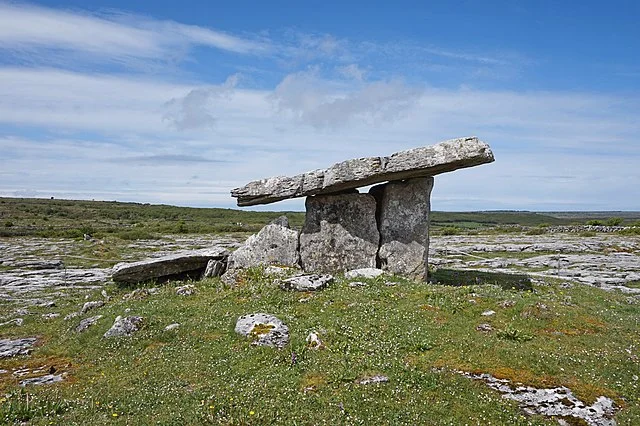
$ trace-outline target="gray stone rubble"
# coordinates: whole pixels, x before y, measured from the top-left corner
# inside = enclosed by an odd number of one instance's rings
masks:
[[[19,355],[29,355],[31,351],[31,347],[36,343],[37,339],[33,337],[28,338],[13,339],[0,339],[0,359],[5,358],[11,357]]]
[[[519,384],[513,385],[509,380],[496,378],[488,374],[475,374],[464,372],[458,372],[466,377],[483,381],[490,387],[502,393],[504,398],[510,399],[518,402],[523,410],[530,415],[537,414],[558,417],[571,417],[582,420],[591,426],[615,426],[617,422],[612,418],[615,412],[615,403],[610,399],[603,396],[598,397],[595,403],[589,406],[577,398],[570,389],[563,387],[541,389]]]

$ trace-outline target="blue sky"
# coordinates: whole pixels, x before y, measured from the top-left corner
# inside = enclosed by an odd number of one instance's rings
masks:
[[[437,176],[431,202],[434,210],[524,209],[529,210],[640,210],[640,25],[640,1],[508,1],[358,2],[87,1],[0,2],[0,196],[23,196],[151,202],[193,206],[234,207],[228,190],[259,178],[300,173],[354,157],[383,155],[452,138],[475,135],[492,145],[496,163]],[[270,205],[268,209],[303,209],[303,202],[298,200]]]

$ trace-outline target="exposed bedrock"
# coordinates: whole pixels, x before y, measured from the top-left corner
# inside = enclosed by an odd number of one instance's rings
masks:
[[[432,177],[411,179],[401,182],[392,182],[371,188],[370,193],[377,199],[377,223],[380,236],[380,244],[378,252],[379,265],[381,269],[389,272],[418,280],[426,280],[428,269],[429,231],[430,197],[434,181]]]
[[[435,145],[416,148],[399,152],[387,157],[372,157],[347,160],[336,164],[326,169],[319,169],[291,177],[279,176],[251,182],[243,187],[231,190],[231,196],[237,198],[238,206],[246,206],[270,203],[286,199],[321,194],[330,194],[388,181],[396,181],[431,176],[495,161],[489,146],[474,136],[449,140]]]
[[[341,272],[361,268],[376,268],[376,257],[379,245],[380,237],[376,224],[376,202],[374,197],[368,194],[349,193],[343,194],[314,196],[306,198],[306,218],[300,237],[300,256],[302,269],[308,272],[324,273]]]

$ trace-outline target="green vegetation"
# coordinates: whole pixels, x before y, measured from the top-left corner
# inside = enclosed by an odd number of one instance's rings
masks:
[[[543,225],[547,226],[554,225],[566,225],[571,224],[573,220],[559,218],[541,213],[513,211],[462,212],[443,212],[433,211],[430,218],[432,225],[436,228],[450,226],[454,225],[463,228],[481,228],[494,227],[502,225],[538,226]]]
[[[193,208],[132,203],[38,199],[0,198],[0,220],[4,222],[4,227],[0,229],[0,236],[36,236],[52,238],[82,238],[85,233],[101,239],[109,235],[128,240],[157,238],[164,234],[221,233],[236,232],[256,232],[264,225],[282,214],[286,214],[293,226],[301,227],[304,220],[304,212],[259,212],[214,208]]]
[[[261,212],[214,208],[194,208],[133,203],[13,198],[0,198],[0,233],[0,237],[22,236],[59,237],[81,239],[85,233],[100,238],[111,235],[124,240],[147,239],[157,238],[164,234],[218,233],[240,232],[253,233],[281,214],[286,214],[292,226],[300,228],[304,221],[304,212]],[[587,222],[594,224],[631,224],[640,218],[640,213],[626,212],[616,212],[620,217],[610,217],[603,213],[596,214],[592,213],[540,213],[520,211],[441,212],[433,211],[430,218],[433,235],[455,235],[486,231],[500,233],[523,232],[523,227],[532,228],[524,231],[532,235],[542,234],[549,226],[578,224]]]
[[[72,330],[82,318],[66,321],[60,318],[82,306],[85,298],[63,299],[56,309],[62,316],[48,321],[40,316],[51,309],[34,306],[22,327],[3,328],[3,337],[39,336],[41,343],[30,356],[0,360],[0,370],[54,368],[68,376],[61,384],[20,389],[12,374],[0,374],[0,424],[28,421],[31,425],[146,424],[483,424],[556,425],[555,419],[524,415],[517,406],[483,384],[458,375],[455,371],[484,372],[536,387],[567,386],[588,404],[601,395],[613,398],[621,409],[615,417],[619,425],[640,424],[640,383],[631,378],[638,373],[640,310],[626,295],[578,285],[568,291],[552,280],[524,291],[485,283],[502,281],[501,276],[454,276],[463,286],[428,285],[399,279],[390,287],[381,279],[367,280],[367,287],[350,288],[344,279],[317,293],[284,292],[258,268],[243,275],[240,286],[225,288],[217,278],[195,283],[198,293],[190,297],[176,296],[173,282],[163,285],[159,294],[124,301],[125,288],[107,287],[112,301],[86,315],[104,315],[97,324],[81,335]],[[291,328],[291,342],[282,350],[258,347],[234,332],[235,321],[241,314],[265,312],[278,316]],[[128,339],[105,339],[101,336],[126,309],[145,318],[143,329]],[[356,380],[378,374],[389,376],[389,383],[359,386]],[[304,340],[311,331],[318,332],[326,348],[313,351]],[[479,324],[489,322],[496,331],[485,333],[475,330]],[[169,333],[163,328],[174,321],[183,325]],[[9,301],[0,301],[0,311],[9,312]],[[480,315],[490,309],[497,311],[492,317]]]

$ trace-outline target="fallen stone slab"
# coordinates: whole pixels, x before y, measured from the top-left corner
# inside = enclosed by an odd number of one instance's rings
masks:
[[[11,357],[19,355],[29,355],[31,351],[30,347],[31,348],[35,343],[37,339],[35,338],[23,338],[14,340],[8,339],[4,339],[0,340],[0,359],[5,358]]]
[[[237,206],[247,206],[270,203],[286,199],[313,195],[334,193],[366,186],[387,181],[393,181],[432,176],[442,173],[493,162],[494,156],[489,146],[475,137],[465,137],[442,142],[436,145],[422,147],[399,152],[387,157],[374,157],[353,159],[338,163],[324,170],[319,169],[291,177],[279,176],[252,182],[240,188],[236,188],[231,191],[232,197],[237,198]]]
[[[311,274],[307,275],[296,276],[281,281],[280,287],[285,290],[304,291],[317,291],[326,288],[335,279],[330,275],[324,275]]]
[[[153,280],[158,280],[162,281],[177,278],[190,278],[199,279],[203,274],[210,260],[226,260],[229,254],[225,248],[219,247],[209,249],[186,251],[173,254],[157,258],[149,259],[131,263],[120,263],[114,266],[112,270],[112,277],[113,281],[118,283],[133,284]]]
[[[259,346],[269,346],[279,348],[285,347],[289,340],[289,329],[283,322],[273,315],[262,313],[256,313],[245,315],[238,318],[235,328],[235,332],[252,339],[252,344]]]

